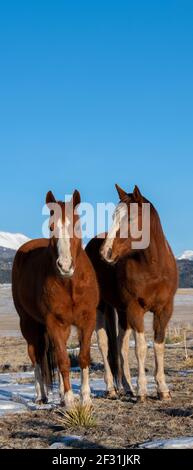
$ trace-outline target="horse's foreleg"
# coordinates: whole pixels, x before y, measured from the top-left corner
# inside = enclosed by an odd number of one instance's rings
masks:
[[[129,340],[131,332],[130,328],[125,330],[119,325],[118,343],[119,351],[119,356],[121,361],[122,377],[122,384],[126,393],[131,395],[131,397],[135,395],[133,387],[131,381],[130,369],[129,364]]]
[[[167,310],[162,312],[158,314],[154,313],[154,343],[155,365],[155,378],[157,385],[158,397],[163,400],[167,400],[171,398],[170,392],[168,387],[166,383],[164,369],[164,347],[165,333],[166,327],[170,318],[172,314],[173,308],[171,305]]]
[[[90,406],[91,404],[89,377],[90,353],[91,340],[92,334],[94,330],[95,325],[95,321],[89,322],[88,320],[88,324],[79,330],[80,334],[79,333],[80,345],[79,362],[81,369],[81,395],[80,393],[81,400],[81,404],[84,406]],[[95,320],[95,316],[94,314],[94,318]]]
[[[59,393],[60,397],[61,405],[65,405],[69,410],[72,406],[73,408],[74,401],[74,397],[73,393],[71,389],[70,382],[65,380],[64,378],[64,374],[61,373],[59,369],[58,377],[59,375]],[[70,369],[70,360],[69,362],[69,371]],[[67,382],[67,386],[65,389],[66,384]]]
[[[68,356],[66,345],[70,332],[70,326],[62,324],[55,319],[54,316],[49,316],[47,323],[47,328],[49,336],[53,342],[55,349],[56,358],[59,371],[59,382],[61,405],[65,404],[66,408],[69,409],[73,407],[74,403],[74,396],[71,387],[69,374],[70,370],[70,360]]]
[[[97,334],[98,344],[103,360],[105,373],[104,374],[104,379],[106,384],[107,394],[110,398],[115,398],[117,394],[116,393],[114,385],[113,374],[112,374],[108,358],[108,338],[105,325],[105,314],[97,309],[97,315],[96,330]]]
[[[92,402],[91,399],[90,393],[91,393],[90,389],[89,380],[89,366],[87,366],[81,368],[81,404],[84,406],[90,406]]]

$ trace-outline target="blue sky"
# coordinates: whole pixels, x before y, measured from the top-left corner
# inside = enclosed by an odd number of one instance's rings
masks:
[[[0,186],[1,216],[0,230],[24,233],[31,237],[41,236],[42,220],[41,210],[47,190],[51,189],[59,199],[65,193],[70,193],[76,187],[81,191],[82,199],[90,202],[117,201],[114,182],[130,191],[136,183],[145,195],[151,200],[159,211],[165,232],[176,254],[186,249],[193,249],[193,185],[192,180],[193,164],[193,5],[191,0],[102,1],[28,0],[8,0],[0,5],[0,154],[1,182]]]

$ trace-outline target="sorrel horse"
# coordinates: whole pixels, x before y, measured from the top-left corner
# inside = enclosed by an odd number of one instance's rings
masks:
[[[29,356],[35,369],[35,378],[37,402],[41,403],[47,401],[47,379],[51,378],[53,370],[53,357],[55,357],[60,374],[60,392],[61,402],[69,408],[73,406],[74,399],[70,384],[69,375],[70,362],[67,352],[66,345],[70,332],[71,324],[78,328],[80,344],[79,362],[81,369],[81,401],[83,405],[90,405],[90,398],[89,375],[90,349],[91,337],[95,327],[96,315],[99,294],[95,271],[87,255],[82,247],[81,234],[79,219],[76,209],[80,201],[80,194],[76,189],[70,202],[57,202],[51,191],[47,193],[46,202],[50,210],[50,239],[38,239],[27,242],[17,252],[14,260],[12,276],[12,287],[14,304],[19,315],[21,331],[27,343]],[[70,221],[68,214],[73,207],[73,215]],[[79,228],[75,233],[75,226]],[[72,237],[69,235],[72,228]]]
[[[86,251],[92,262],[97,274],[100,290],[100,303],[97,318],[97,330],[99,347],[103,356],[105,371],[105,378],[108,394],[112,397],[116,396],[116,388],[120,388],[120,379],[126,392],[133,395],[134,391],[132,386],[128,360],[129,348],[129,338],[131,330],[134,329],[136,355],[138,363],[138,380],[137,393],[139,400],[144,401],[147,395],[147,388],[145,370],[146,344],[144,333],[144,314],[150,310],[153,314],[154,343],[155,363],[155,377],[159,399],[170,399],[170,393],[165,381],[164,368],[164,343],[166,327],[173,311],[173,301],[178,282],[177,266],[174,256],[163,232],[159,216],[153,205],[142,195],[137,186],[130,195],[116,185],[120,200],[116,208],[112,226],[105,239],[99,235],[88,243]],[[137,222],[139,227],[142,227],[143,220],[143,204],[149,204],[150,214],[150,240],[148,245],[143,249],[132,248],[132,239],[130,231],[131,219],[131,203],[137,203],[138,213]],[[125,217],[129,234],[123,239],[120,235],[120,224]],[[118,316],[118,334],[115,322],[116,318],[115,311]]]

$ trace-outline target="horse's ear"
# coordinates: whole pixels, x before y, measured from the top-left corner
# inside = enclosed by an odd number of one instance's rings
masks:
[[[75,190],[72,197],[73,197],[73,206],[76,207],[79,203],[80,205],[81,199],[81,198],[80,194],[78,190]]]
[[[143,197],[137,185],[136,184],[133,192],[134,197],[136,201],[137,202],[139,203],[143,201]]]
[[[128,197],[128,193],[126,192],[122,189],[116,184],[115,183],[115,187],[118,193],[119,197],[121,201],[125,201]]]
[[[49,191],[46,196],[46,204],[49,205],[49,203],[56,203],[55,197],[54,196],[52,192],[53,191]]]

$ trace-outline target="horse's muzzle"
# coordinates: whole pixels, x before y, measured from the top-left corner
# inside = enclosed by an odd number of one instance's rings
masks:
[[[106,251],[101,250],[100,253],[102,259],[107,263],[112,265],[116,264],[117,260],[118,262],[118,257],[112,258],[112,250],[110,247],[107,251],[107,253],[104,252]]]
[[[60,276],[67,278],[69,278],[73,276],[75,270],[73,264],[71,264],[70,268],[67,270],[65,270],[59,260],[57,260],[56,263],[57,268],[59,272]]]

